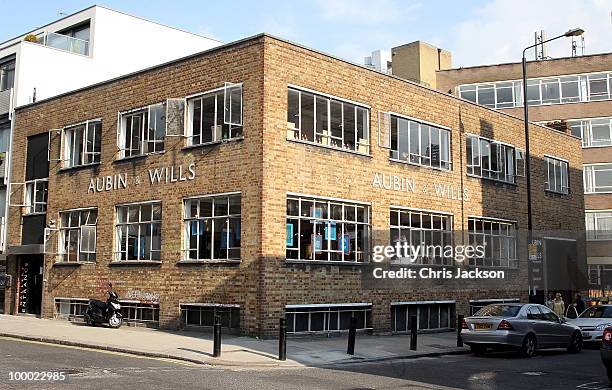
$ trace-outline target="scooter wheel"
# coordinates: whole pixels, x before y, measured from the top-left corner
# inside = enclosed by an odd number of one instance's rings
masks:
[[[122,324],[123,320],[121,316],[116,314],[114,314],[109,318],[108,323],[108,325],[112,328],[119,328]]]

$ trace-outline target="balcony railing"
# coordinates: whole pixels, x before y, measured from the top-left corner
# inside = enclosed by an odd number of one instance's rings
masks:
[[[38,37],[38,43],[42,44],[42,45],[66,51],[73,53],[84,55],[89,55],[89,42],[90,41],[72,37],[65,35],[56,33],[48,32]]]
[[[5,115],[3,114],[11,113],[13,104],[13,88],[9,88],[0,92],[0,115]]]

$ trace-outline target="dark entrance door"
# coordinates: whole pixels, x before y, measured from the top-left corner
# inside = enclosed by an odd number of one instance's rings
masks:
[[[19,258],[18,271],[18,314],[31,314],[40,315],[41,311],[42,289],[43,274],[42,269],[42,256],[30,255],[32,256],[23,256]]]

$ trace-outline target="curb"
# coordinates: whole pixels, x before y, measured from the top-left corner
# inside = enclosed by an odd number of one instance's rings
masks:
[[[471,353],[468,349],[437,352],[420,353],[407,355],[399,355],[377,358],[352,358],[348,360],[327,363],[306,365],[297,363],[284,363],[280,362],[270,363],[253,363],[247,364],[215,359],[209,362],[172,354],[134,350],[106,345],[90,344],[65,340],[55,339],[42,336],[35,336],[19,335],[8,333],[0,332],[0,337],[39,342],[43,343],[76,347],[98,350],[116,352],[137,356],[169,359],[187,362],[199,365],[207,366],[241,367],[246,368],[250,367],[263,368],[281,368],[324,367],[349,365],[363,363],[374,363],[395,360],[399,360],[414,359],[428,357],[438,357],[448,355],[458,355]]]

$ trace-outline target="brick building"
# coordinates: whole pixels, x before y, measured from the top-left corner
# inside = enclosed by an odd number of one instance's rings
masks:
[[[269,336],[275,333],[279,317],[286,316],[290,333],[332,332],[347,329],[349,317],[356,316],[359,328],[382,332],[407,332],[407,315],[417,314],[420,329],[453,329],[455,313],[467,313],[492,300],[527,300],[529,291],[527,251],[520,233],[526,226],[523,122],[518,118],[267,35],[258,35],[172,62],[19,108],[15,116],[15,153],[12,171],[8,268],[15,282],[7,291],[6,310],[11,313],[29,313],[39,304],[44,317],[79,316],[88,297],[101,297],[108,281],[113,283],[123,302],[125,319],[163,327],[210,326],[214,315],[220,315],[224,326],[243,334]],[[555,236],[571,256],[557,259],[559,266],[574,276],[585,271],[585,247],[572,236],[583,231],[582,154],[578,137],[532,124],[532,170],[535,229]],[[461,264],[445,256],[421,256],[413,268],[504,270],[504,280],[413,280],[388,283],[371,279],[373,245],[414,238],[439,242],[487,242],[491,249],[481,258],[471,258]],[[562,171],[558,187],[546,189],[548,166]],[[48,182],[48,200],[36,197],[38,181]],[[22,196],[26,182],[34,184],[33,196]],[[543,257],[555,254],[552,245],[544,247]],[[39,216],[26,224],[23,215]],[[580,289],[577,279],[567,289]]]

